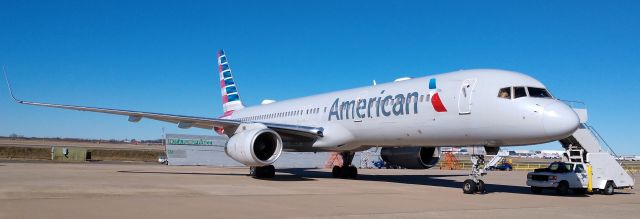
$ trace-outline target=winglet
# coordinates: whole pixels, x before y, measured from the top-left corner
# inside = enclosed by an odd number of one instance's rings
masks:
[[[5,66],[4,64],[3,67],[2,67],[5,79],[9,92],[9,93],[11,97],[15,102],[22,103],[22,101],[17,99],[14,94],[11,87],[6,71]]]

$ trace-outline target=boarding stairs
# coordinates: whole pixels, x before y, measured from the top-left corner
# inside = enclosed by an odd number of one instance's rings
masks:
[[[485,169],[488,169],[492,167],[496,167],[498,164],[504,157],[498,154],[497,154],[493,156],[493,157],[490,161],[485,164]]]
[[[594,184],[594,188],[603,187],[599,185],[610,181],[614,181],[616,187],[621,188],[633,187],[634,183],[633,179],[624,169],[621,163],[616,160],[617,155],[597,131],[595,128],[587,124],[588,117],[586,107],[582,102],[568,101],[568,103],[578,115],[580,119],[580,126],[572,135],[559,141],[565,150],[563,161],[568,162],[581,163],[590,164],[593,170]],[[603,145],[607,146],[608,151],[603,148]]]

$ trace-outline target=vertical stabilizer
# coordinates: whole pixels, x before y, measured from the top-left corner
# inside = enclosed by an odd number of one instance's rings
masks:
[[[223,107],[224,115],[230,115],[233,111],[238,110],[244,108],[238,92],[237,86],[233,78],[230,66],[229,65],[228,58],[223,50],[218,50],[218,69],[219,73]]]

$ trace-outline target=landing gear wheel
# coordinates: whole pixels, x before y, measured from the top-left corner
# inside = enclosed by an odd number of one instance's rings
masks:
[[[339,178],[348,179],[353,179],[357,177],[357,168],[354,166],[348,166],[344,167],[339,167],[338,173],[337,174]],[[334,169],[335,171],[335,166]]]
[[[345,178],[354,179],[356,178],[358,174],[357,169],[355,166],[349,166],[346,168],[346,172],[348,172],[347,177]]]
[[[476,192],[478,187],[477,186],[476,182],[470,179],[468,179],[464,181],[463,186],[463,193],[466,194],[472,194]]]
[[[605,187],[602,191],[602,194],[607,195],[613,195],[615,191],[615,184],[614,186],[613,182],[610,181],[606,183]]]
[[[556,189],[556,194],[561,195],[563,196],[568,194],[569,192],[569,186],[567,182],[563,181],[562,180]]]
[[[542,193],[542,188],[538,187],[531,187],[531,193],[535,194],[539,194]]]
[[[349,179],[353,179],[357,177],[358,173],[357,172],[357,168],[354,166],[345,166],[347,167],[334,166],[332,169],[332,177],[337,178]]]
[[[339,166],[334,166],[332,169],[332,177],[337,178],[339,178],[341,176],[342,168]]]
[[[485,184],[482,180],[479,180],[477,184],[477,192],[480,193],[486,193],[486,189]]]
[[[275,175],[275,169],[273,165],[267,165],[269,166],[257,167],[250,167],[250,175],[255,178],[273,178]]]
[[[353,158],[355,154],[354,152],[350,152],[346,151],[348,152],[341,152],[340,155],[342,158],[343,162],[343,166],[334,166],[332,169],[332,176],[335,178],[352,179],[356,178],[358,174],[357,172],[357,168],[354,166],[350,165],[352,162]]]
[[[485,162],[484,159],[484,155],[472,155],[471,158],[472,165],[471,172],[469,175],[471,178],[464,181],[463,186],[463,193],[468,194],[473,194],[477,192],[484,193],[486,192],[484,183],[481,179],[486,174],[484,166]]]

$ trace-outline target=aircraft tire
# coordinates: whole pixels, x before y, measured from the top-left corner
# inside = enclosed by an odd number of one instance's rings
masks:
[[[354,166],[351,166],[347,167],[347,172],[349,173],[347,178],[353,179],[357,178],[358,172],[357,168]]]
[[[466,194],[472,194],[476,192],[477,190],[477,185],[473,180],[469,179],[468,179],[464,181],[463,186],[463,193]]]
[[[345,166],[347,167],[342,167],[340,173],[340,178],[347,179],[352,179],[356,178],[357,174],[357,168],[354,166]]]
[[[486,193],[486,189],[485,184],[482,180],[479,180],[478,184],[477,182],[477,192],[482,193]]]
[[[273,165],[267,165],[269,166],[259,167],[250,167],[250,175],[254,178],[260,179],[263,178],[273,178],[275,175],[275,169]]]
[[[342,168],[339,166],[333,166],[332,171],[332,177],[335,178],[340,178],[341,176]]]

